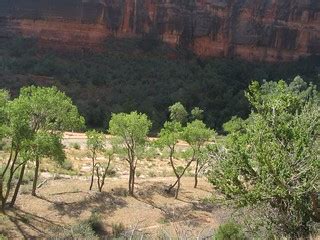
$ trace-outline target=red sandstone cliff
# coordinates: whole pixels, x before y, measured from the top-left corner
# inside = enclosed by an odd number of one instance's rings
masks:
[[[214,56],[239,57],[249,60],[278,61],[288,61],[313,54],[320,54],[320,0],[314,0],[0,0],[0,37],[8,37],[19,34],[28,37],[34,37],[49,41],[78,46],[89,46],[102,44],[106,38],[112,36],[119,37],[135,37],[151,32],[172,46],[180,45],[191,49],[200,56]]]

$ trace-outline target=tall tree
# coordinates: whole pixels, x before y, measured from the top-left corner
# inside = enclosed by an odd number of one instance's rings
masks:
[[[317,203],[320,186],[320,162],[319,155],[320,113],[319,94],[313,84],[307,85],[301,78],[297,78],[288,85],[284,81],[274,82],[266,82],[262,85],[256,82],[251,83],[246,95],[252,106],[252,112],[248,120],[233,119],[232,124],[226,125],[230,131],[226,145],[227,150],[217,162],[213,168],[210,177],[211,182],[227,197],[240,207],[255,207],[255,211],[261,212],[261,218],[266,218],[265,222],[274,232],[278,236],[284,235],[293,239],[302,238],[308,238],[314,223],[320,221],[319,207]]]
[[[129,194],[134,195],[135,174],[137,163],[140,157],[138,152],[145,147],[147,139],[147,134],[148,134],[152,124],[147,115],[136,112],[132,112],[128,114],[125,113],[113,114],[109,123],[109,133],[120,138],[120,146],[127,151],[126,161],[128,162],[130,170],[129,175]]]
[[[0,181],[0,195],[3,211],[11,190],[13,176],[16,171],[20,170],[18,183],[16,184],[13,196],[10,205],[14,205],[23,177],[27,161],[34,160],[36,164],[32,195],[36,194],[35,188],[38,178],[40,161],[43,156],[51,156],[55,155],[58,160],[62,155],[61,135],[63,131],[69,129],[71,130],[84,126],[84,120],[79,114],[76,107],[72,103],[71,99],[54,87],[48,88],[30,86],[21,89],[19,97],[13,100],[8,102],[6,109],[6,124],[8,129],[6,136],[11,142],[10,154],[4,170],[2,174],[3,178],[7,175],[6,188]],[[55,145],[48,148],[48,144],[53,144]],[[19,157],[20,153],[23,153],[23,157]]]

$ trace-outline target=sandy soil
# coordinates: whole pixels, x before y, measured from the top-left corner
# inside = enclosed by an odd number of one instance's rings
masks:
[[[105,234],[111,233],[112,224],[123,223],[127,230],[134,228],[145,233],[148,239],[153,239],[163,231],[175,234],[178,230],[188,235],[192,239],[198,235],[205,236],[210,235],[215,228],[228,219],[229,211],[224,209],[203,203],[202,200],[211,196],[213,191],[210,184],[201,179],[198,189],[193,189],[193,178],[183,178],[181,192],[178,200],[165,192],[166,187],[176,179],[168,177],[163,178],[137,179],[135,197],[125,196],[127,185],[127,179],[108,179],[103,192],[89,191],[89,180],[73,179],[50,179],[38,190],[38,197],[33,197],[28,194],[19,197],[16,207],[13,211],[9,211],[4,226],[0,227],[0,232],[2,231],[12,239],[27,239],[47,237],[55,226],[69,226],[76,223],[80,220],[88,219],[93,211],[101,214]]]

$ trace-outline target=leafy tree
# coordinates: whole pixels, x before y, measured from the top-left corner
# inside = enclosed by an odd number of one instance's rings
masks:
[[[91,181],[90,185],[89,190],[92,190],[94,180],[95,170],[96,168],[98,178],[98,182],[99,190],[100,190],[99,168],[96,162],[97,154],[105,150],[106,140],[105,135],[95,130],[91,130],[91,131],[86,132],[87,140],[87,146],[90,152],[92,161],[92,166]]]
[[[318,205],[318,197],[320,181],[319,176],[320,169],[319,148],[320,115],[319,94],[313,84],[308,85],[299,78],[295,78],[293,82],[287,85],[284,81],[272,82],[266,82],[262,85],[256,82],[251,84],[246,95],[252,106],[252,112],[249,118],[244,121],[237,120],[237,127],[229,128],[230,134],[228,135],[227,148],[224,155],[213,168],[210,177],[211,182],[227,197],[239,207],[252,207],[261,212],[261,217],[266,217],[266,222],[278,236],[284,235],[291,238],[308,237],[311,231],[313,223],[320,221],[320,215]]]
[[[55,87],[48,88],[31,86],[21,89],[20,95],[17,99],[13,100],[14,104],[20,105],[26,109],[26,117],[28,120],[30,126],[30,130],[33,135],[28,141],[30,141],[29,145],[35,144],[35,147],[30,148],[35,152],[29,156],[33,156],[36,164],[32,195],[36,195],[36,188],[41,158],[45,156],[50,156],[61,161],[62,152],[61,135],[59,138],[59,134],[66,130],[73,130],[82,128],[84,125],[84,120],[79,114],[77,108],[73,104],[71,99],[61,92]]]
[[[74,129],[83,125],[83,118],[79,116],[77,109],[72,103],[70,99],[63,93],[59,91],[54,87],[49,88],[36,87],[32,86],[21,89],[19,97],[7,103],[5,109],[6,117],[5,122],[7,129],[5,137],[11,141],[10,154],[4,168],[1,179],[7,179],[4,187],[4,180],[0,181],[0,195],[2,210],[4,211],[5,206],[11,191],[13,176],[16,171],[20,170],[19,177],[10,204],[12,207],[16,200],[23,177],[27,162],[34,159],[36,163],[35,174],[32,194],[35,195],[35,189],[37,182],[39,171],[40,159],[45,156],[49,156],[61,160],[62,155],[61,135],[63,130]]]
[[[183,130],[182,126],[180,122],[172,121],[174,122],[165,122],[164,126],[161,130],[159,134],[159,137],[157,141],[157,144],[162,148],[166,147],[169,148],[169,157],[171,166],[177,179],[175,184],[170,186],[169,191],[168,189],[169,193],[173,187],[177,184],[177,188],[175,193],[175,197],[177,200],[178,196],[180,187],[180,180],[182,176],[180,170],[179,172],[178,166],[175,165],[174,160],[174,155],[176,146],[181,136]]]
[[[199,120],[203,120],[203,115],[204,111],[198,107],[196,107],[191,110],[192,120],[197,120],[195,119]]]
[[[171,121],[173,121],[180,122],[182,125],[186,123],[188,115],[188,113],[184,107],[180,102],[178,102],[169,107],[170,117]]]
[[[125,113],[113,114],[109,123],[109,133],[120,138],[120,147],[127,151],[127,155],[125,160],[129,163],[130,170],[129,177],[129,194],[132,195],[134,194],[135,172],[136,171],[137,163],[140,157],[138,152],[145,147],[148,133],[150,129],[152,124],[147,115],[136,112],[132,112],[128,114]]]
[[[205,165],[204,158],[203,154],[206,152],[202,151],[201,153],[201,148],[203,148],[206,142],[210,140],[214,135],[215,134],[214,130],[212,130],[206,127],[206,126],[203,122],[199,120],[195,120],[194,122],[188,123],[186,127],[183,132],[183,138],[191,147],[192,151],[192,155],[191,160],[196,162],[195,175],[195,181],[194,186],[196,189],[198,182],[198,175],[199,173]]]

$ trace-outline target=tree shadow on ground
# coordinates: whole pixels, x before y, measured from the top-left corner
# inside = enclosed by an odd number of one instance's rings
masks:
[[[127,202],[121,197],[114,196],[113,194],[106,192],[88,192],[84,197],[84,198],[79,201],[75,201],[70,203],[62,201],[54,201],[44,196],[40,196],[39,198],[52,204],[52,209],[58,211],[59,215],[65,216],[66,215],[72,218],[76,218],[80,216],[84,211],[96,212],[100,212],[101,214],[106,213],[111,214],[118,209],[127,206]]]
[[[148,183],[143,183],[137,184],[139,187],[136,192],[135,196],[136,200],[142,202],[160,210],[161,210],[163,217],[164,222],[171,222],[180,221],[184,219],[196,218],[191,211],[193,210],[193,205],[187,202],[178,199],[177,200],[187,204],[183,206],[171,205],[163,205],[157,204],[154,200],[154,196],[157,194],[163,197],[167,198],[171,198],[173,199],[175,195],[175,191],[173,189],[169,194],[168,190],[168,186],[162,182],[155,182],[151,185]]]
[[[53,221],[47,219],[28,212],[23,210],[19,208],[14,208],[7,212],[8,219],[14,224],[16,228],[25,239],[35,239],[39,237],[44,237],[46,234],[45,230],[50,228],[54,226],[57,227],[61,227],[61,223]],[[36,233],[36,237],[31,234],[30,235],[30,230],[34,231]]]

